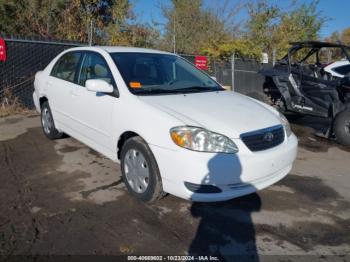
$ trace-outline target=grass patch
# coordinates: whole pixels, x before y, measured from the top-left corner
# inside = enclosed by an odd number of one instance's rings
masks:
[[[30,110],[26,108],[14,94],[13,94],[11,90],[7,88],[3,92],[0,99],[0,117],[4,117],[9,115],[26,113],[30,112]]]

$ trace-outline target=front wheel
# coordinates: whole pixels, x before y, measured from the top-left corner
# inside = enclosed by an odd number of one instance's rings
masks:
[[[334,122],[334,133],[337,141],[341,144],[346,146],[350,146],[350,110],[345,110],[337,115]]]
[[[159,169],[152,152],[144,140],[139,137],[134,137],[127,140],[124,145],[121,152],[121,168],[123,180],[130,194],[142,201],[147,202],[153,202],[159,199],[163,196],[162,184]]]

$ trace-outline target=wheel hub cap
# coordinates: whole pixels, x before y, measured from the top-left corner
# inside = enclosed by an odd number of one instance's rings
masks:
[[[124,169],[127,181],[134,192],[139,193],[143,193],[147,190],[149,183],[149,171],[148,164],[143,154],[139,151],[134,149],[130,149],[125,156],[124,165]]]
[[[50,133],[52,126],[53,123],[52,120],[51,116],[48,109],[46,108],[43,109],[42,120],[43,128],[45,133],[48,134]]]

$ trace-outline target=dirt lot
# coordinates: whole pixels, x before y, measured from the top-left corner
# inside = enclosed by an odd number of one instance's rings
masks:
[[[350,150],[313,136],[312,130],[298,125],[292,126],[300,140],[298,157],[292,172],[279,183],[256,194],[221,203],[192,203],[169,195],[155,204],[147,205],[136,201],[127,194],[121,181],[119,166],[71,138],[49,141],[42,133],[37,115],[5,117],[0,120],[0,255],[21,254],[51,255],[64,254],[105,254],[109,255],[128,254],[152,255],[210,254],[223,256],[230,260],[230,255],[249,254],[252,261],[270,261],[278,255],[293,255],[281,259],[308,261],[315,258],[325,261],[347,261],[350,249]]]

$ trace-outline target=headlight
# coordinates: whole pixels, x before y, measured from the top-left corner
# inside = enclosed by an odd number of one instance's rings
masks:
[[[292,133],[292,132],[289,122],[285,116],[281,113],[279,113],[279,114],[282,124],[284,127],[286,131],[287,137],[289,137]]]
[[[202,128],[197,127],[183,126],[175,127],[170,130],[170,134],[172,139],[176,145],[188,149],[196,151],[218,153],[237,153],[238,149],[236,145],[232,140],[225,136],[217,133],[212,132]]]

